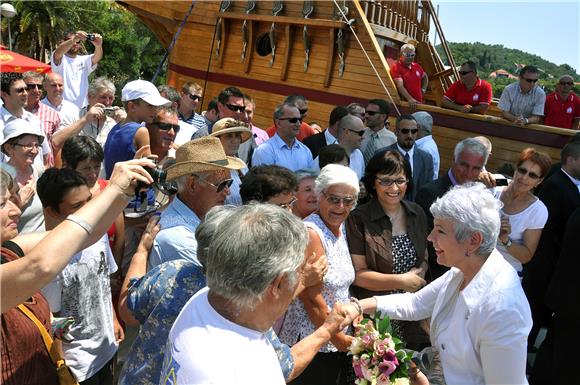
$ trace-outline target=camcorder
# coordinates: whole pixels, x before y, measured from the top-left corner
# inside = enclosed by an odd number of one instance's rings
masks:
[[[165,195],[170,196],[177,193],[177,185],[175,181],[166,181],[167,173],[166,168],[175,163],[174,158],[165,163],[164,168],[157,166],[153,168],[151,167],[143,167],[153,179],[153,183],[149,185],[139,181],[135,189],[137,201],[134,207],[134,212],[139,213],[145,213],[149,211],[147,192],[148,188],[154,187]],[[150,159],[157,163],[157,159],[149,158]]]

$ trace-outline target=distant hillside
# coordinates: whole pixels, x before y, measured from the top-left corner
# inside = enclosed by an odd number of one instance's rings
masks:
[[[518,69],[517,64],[529,65],[533,65],[541,69],[544,73],[543,78],[549,79],[553,77],[557,78],[565,73],[574,76],[576,81],[580,81],[580,76],[570,65],[564,64],[559,66],[540,57],[517,49],[506,48],[502,45],[490,45],[477,42],[475,43],[449,43],[450,48],[457,65],[468,60],[472,60],[478,64],[478,71],[481,77],[487,77],[488,74],[498,69],[503,69],[516,76]],[[437,49],[442,59],[447,61],[439,44]]]

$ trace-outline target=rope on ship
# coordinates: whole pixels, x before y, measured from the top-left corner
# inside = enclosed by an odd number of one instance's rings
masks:
[[[333,0],[336,7],[337,7],[345,22],[349,27],[351,31],[358,43],[361,49],[380,82],[385,91],[389,98],[398,116],[402,115],[401,114],[394,100],[373,63],[366,51],[362,43],[358,37],[352,25],[353,24],[347,17],[338,3],[337,0]]]

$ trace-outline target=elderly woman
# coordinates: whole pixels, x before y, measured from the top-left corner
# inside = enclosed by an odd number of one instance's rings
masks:
[[[289,307],[279,338],[288,345],[293,345],[320,326],[329,312],[330,308],[335,302],[344,303],[349,302],[349,288],[355,277],[346,239],[344,223],[356,201],[359,191],[358,176],[348,167],[331,164],[323,168],[315,183],[315,191],[318,197],[318,210],[304,220],[308,228],[309,238],[306,254],[326,255],[329,268],[322,282],[318,285],[306,288]],[[345,375],[348,367],[346,352],[352,340],[346,329],[332,338],[331,342],[322,347],[309,366],[292,384],[335,384],[338,380],[345,381]]]
[[[50,311],[47,302],[39,292],[41,288],[47,285],[67,264],[72,256],[78,251],[92,244],[101,237],[114,219],[128,203],[127,195],[134,193],[137,181],[151,183],[152,179],[140,165],[153,166],[151,160],[141,159],[117,164],[111,179],[111,185],[98,197],[92,200],[49,233],[28,234],[23,236],[18,236],[17,225],[20,214],[18,204],[17,184],[13,182],[12,175],[4,170],[0,170],[0,236],[2,240],[2,264],[0,270],[2,278],[2,288],[0,301],[2,313],[2,340],[1,349],[2,361],[1,382],[8,384],[59,384],[55,368],[43,342],[40,331],[30,318],[15,307],[22,303],[39,321],[50,334]]]
[[[411,169],[397,150],[375,155],[368,163],[363,181],[371,200],[353,210],[346,223],[346,230],[349,247],[355,271],[354,291],[357,298],[361,299],[373,296],[401,292],[416,292],[426,283],[423,278],[427,267],[427,220],[423,209],[415,203],[403,200],[411,179]],[[428,335],[417,322],[392,321],[397,333],[407,344],[408,348],[419,351],[430,345]]]
[[[520,273],[523,269],[522,265],[530,261],[535,253],[542,231],[548,217],[548,210],[542,201],[533,194],[534,189],[541,183],[551,166],[551,160],[549,156],[532,148],[527,148],[522,151],[516,164],[516,171],[513,179],[508,186],[496,187],[493,194],[503,202],[501,225],[497,248],[508,262]]]
[[[315,180],[319,174],[313,170],[299,170],[295,172],[298,183],[298,187],[296,193],[296,200],[292,208],[293,213],[302,219],[304,219],[318,209],[318,200],[315,191]]]
[[[434,228],[428,238],[434,245],[438,263],[451,268],[442,276],[417,292],[373,297],[361,300],[359,304],[346,305],[353,318],[363,312],[371,315],[377,310],[395,319],[416,320],[431,317],[431,341],[440,354],[445,380],[448,385],[489,384],[526,384],[527,337],[532,324],[529,306],[515,271],[495,248],[500,229],[500,202],[481,184],[470,184],[455,187],[432,205],[431,210],[434,217]]]
[[[252,201],[273,204],[283,208],[291,212],[293,205],[296,201],[295,193],[297,188],[297,181],[295,175],[287,168],[275,165],[254,166],[244,177],[240,189],[240,193],[243,203],[246,204]]]
[[[231,118],[225,118],[217,121],[213,126],[211,136],[218,137],[227,156],[237,157],[240,145],[251,138],[252,132],[244,123]],[[236,205],[242,205],[242,200],[240,193],[241,177],[247,172],[247,168],[240,170],[230,170],[233,183],[230,187],[230,195],[225,199],[225,204]]]
[[[4,130],[4,138],[1,144],[1,148],[4,153],[10,157],[8,164],[12,166],[16,172],[15,180],[19,188],[22,214],[18,223],[18,233],[31,233],[45,230],[45,226],[42,205],[36,193],[36,182],[44,170],[40,167],[34,164],[35,159],[44,140],[44,137],[38,128],[22,119],[14,119],[6,124]]]

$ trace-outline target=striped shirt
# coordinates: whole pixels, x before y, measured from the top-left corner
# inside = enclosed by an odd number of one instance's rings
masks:
[[[526,93],[522,92],[518,81],[505,87],[498,104],[498,108],[515,116],[523,116],[524,118],[528,118],[532,116],[544,116],[544,107],[546,96],[544,91],[540,87],[536,86]]]
[[[183,121],[194,126],[199,130],[195,132],[193,139],[208,135],[208,127],[205,118],[201,115],[194,112],[186,119],[180,112],[179,116],[179,120]]]
[[[57,111],[42,103],[38,103],[30,112],[39,118],[45,137],[52,150],[48,155],[48,163],[50,167],[54,167],[54,154],[53,156],[54,149],[52,146],[52,135],[56,132],[60,125],[61,120],[59,115]]]

